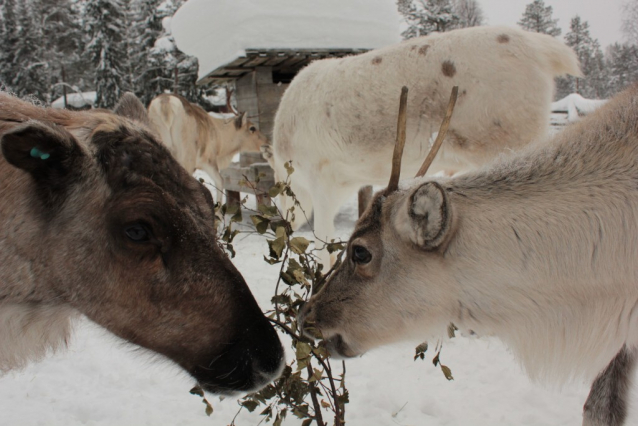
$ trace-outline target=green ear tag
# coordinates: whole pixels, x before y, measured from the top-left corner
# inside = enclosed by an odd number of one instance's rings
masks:
[[[50,154],[46,153],[44,153],[37,148],[35,147],[33,147],[30,152],[30,156],[34,158],[39,158],[43,160],[45,160],[49,158],[50,156]]]

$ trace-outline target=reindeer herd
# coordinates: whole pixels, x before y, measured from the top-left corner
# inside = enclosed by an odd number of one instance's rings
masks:
[[[191,174],[196,167],[208,172],[218,185],[217,201],[221,200],[221,171],[238,151],[268,148],[273,154],[269,161],[280,179],[284,162],[293,162],[292,186],[307,213],[314,207],[317,243],[334,237],[333,216],[344,199],[361,184],[391,183],[377,195],[357,223],[337,270],[305,306],[298,323],[320,330],[333,356],[352,357],[395,340],[442,336],[451,322],[461,329],[504,340],[532,378],[560,380],[581,376],[594,381],[582,415],[585,426],[622,426],[625,422],[638,346],[638,142],[638,87],[631,87],[597,111],[548,140],[546,136],[554,75],[580,73],[574,53],[552,37],[497,27],[483,27],[427,36],[356,56],[316,61],[299,73],[285,93],[277,113],[272,147],[245,115],[218,121],[176,95],[161,95],[145,109],[133,95],[125,95],[115,109],[72,112],[39,107],[2,92],[0,102],[0,371],[18,369],[67,343],[73,320],[82,314],[127,341],[174,361],[211,393],[255,390],[279,376],[284,364],[283,350],[275,330],[261,311],[238,270],[216,244],[213,197]],[[459,88],[458,102],[442,147],[428,176],[398,183],[401,171],[413,175],[425,156],[443,115],[452,85]],[[409,89],[404,163],[391,163],[401,85]]]

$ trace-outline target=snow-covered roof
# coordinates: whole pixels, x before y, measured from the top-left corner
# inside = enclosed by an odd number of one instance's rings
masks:
[[[311,1],[286,0],[188,0],[175,14],[170,24],[178,49],[199,59],[199,79],[203,78],[218,68],[228,64],[237,58],[246,56],[246,50],[273,49],[372,49],[399,42],[401,20],[394,0],[333,0]]]
[[[96,94],[95,90],[90,92],[74,93],[67,94],[67,105],[71,106],[78,109],[83,108],[87,106],[94,106],[96,99]],[[54,108],[63,109],[65,108],[64,101],[64,97],[61,97],[52,102],[51,106]]]
[[[568,116],[568,121],[572,122],[578,120],[580,114],[585,115],[592,112],[607,102],[607,100],[587,99],[576,93],[572,93],[561,99],[551,104],[551,112],[567,112]]]

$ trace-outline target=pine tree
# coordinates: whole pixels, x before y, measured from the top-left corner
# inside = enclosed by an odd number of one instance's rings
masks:
[[[33,0],[34,12],[40,17],[42,24],[42,33],[43,59],[50,65],[51,91],[52,98],[56,98],[62,95],[65,90],[72,86],[79,90],[85,90],[89,79],[92,85],[92,71],[79,53],[83,51],[87,40],[82,30],[79,7],[76,0]]]
[[[638,46],[635,45],[615,43],[608,48],[606,61],[609,74],[609,81],[608,96],[618,93],[631,84],[638,81]]]
[[[553,8],[550,6],[545,7],[543,0],[534,0],[533,2],[527,5],[521,20],[518,23],[524,30],[541,33],[548,34],[555,37],[561,34],[561,30],[557,25],[559,19],[552,19]]]
[[[130,86],[129,79],[130,73],[126,39],[128,22],[127,9],[127,3],[122,0],[87,0],[85,7],[86,30],[91,38],[87,48],[88,59],[95,69],[96,107],[111,108],[115,105],[121,96]]]
[[[6,90],[12,91],[11,83],[15,74],[15,54],[17,39],[17,34],[16,5],[15,0],[4,0],[2,11],[4,24],[2,34],[3,37],[1,41],[2,48],[0,54],[0,58],[2,62],[2,67],[0,70],[0,86]]]
[[[464,28],[484,25],[485,20],[482,8],[481,7],[477,0],[453,0],[453,10],[456,15],[459,16],[459,27]]]
[[[43,37],[39,19],[35,18],[30,2],[22,1],[17,9],[18,27],[13,61],[15,73],[11,81],[11,88],[19,97],[33,96],[42,101],[49,102],[49,69],[48,64],[42,57],[43,52],[42,45]]]
[[[638,45],[638,0],[628,0],[623,6],[622,32],[625,38],[629,44]]]
[[[402,34],[403,38],[406,39],[426,35],[434,31],[443,32],[451,30],[459,27],[460,17],[454,12],[451,0],[397,0],[398,11],[402,14],[409,27]]]
[[[137,0],[136,8],[138,12],[134,19],[134,31],[137,35],[138,41],[137,48],[133,54],[133,81],[134,91],[144,104],[148,104],[156,96],[168,90],[172,90],[174,79],[173,67],[167,69],[165,61],[165,55],[172,55],[175,48],[171,41],[169,52],[155,47],[157,40],[166,37],[162,23],[164,18],[173,14],[176,9],[175,5],[159,0]]]
[[[570,93],[578,93],[588,98],[598,98],[604,96],[605,88],[604,89],[605,72],[604,61],[602,61],[602,52],[599,44],[597,40],[592,38],[589,32],[589,25],[587,21],[582,21],[579,16],[575,16],[570,23],[570,30],[565,36],[565,43],[574,50],[578,58],[584,77],[575,77],[571,76],[563,77],[558,85],[558,95],[562,97]]]

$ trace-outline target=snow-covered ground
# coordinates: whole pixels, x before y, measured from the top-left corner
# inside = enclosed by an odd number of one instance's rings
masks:
[[[586,384],[565,385],[562,390],[548,389],[530,382],[504,346],[495,339],[458,337],[444,344],[440,359],[453,370],[454,381],[448,382],[439,369],[431,366],[432,353],[425,361],[413,361],[414,347],[420,342],[408,342],[379,349],[347,362],[347,385],[351,394],[346,417],[348,426],[511,426],[515,425],[544,426],[580,425],[582,406],[589,390]],[[228,397],[222,401],[213,396],[209,398],[216,411],[208,418],[200,398],[188,393],[194,382],[177,368],[121,341],[86,320],[78,323],[68,351],[54,355],[21,371],[11,372],[0,378],[0,426],[151,425],[226,426],[237,412],[236,398]],[[236,239],[237,256],[234,260],[263,308],[267,309],[279,269],[262,261],[268,249],[264,239],[255,235]],[[344,239],[353,228],[356,214],[356,199],[352,198],[336,219],[338,231]],[[243,411],[236,420],[237,426],[255,426],[262,420],[258,414]],[[638,424],[638,412],[634,406],[628,425]],[[291,415],[284,425],[298,425],[302,422]],[[287,347],[290,340],[282,336]]]

